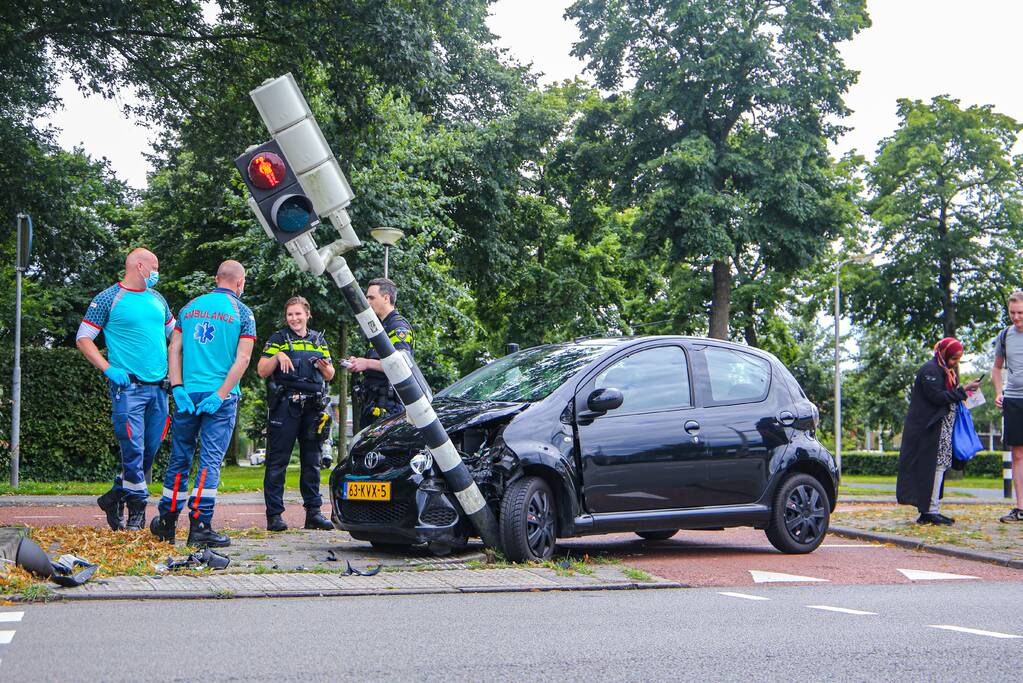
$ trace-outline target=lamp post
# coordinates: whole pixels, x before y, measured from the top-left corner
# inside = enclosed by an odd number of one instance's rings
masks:
[[[840,306],[840,274],[842,266],[848,263],[861,263],[870,259],[872,255],[860,255],[860,256],[839,260],[836,264],[834,325],[835,324],[834,394],[835,406],[835,461],[840,476],[841,472],[841,426],[842,422],[841,407],[841,371],[840,367],[841,355]]]
[[[371,230],[371,234],[374,240],[383,245],[385,249],[384,274],[385,279],[389,277],[389,248],[397,243],[404,235],[403,231],[397,228],[387,227],[379,227]]]

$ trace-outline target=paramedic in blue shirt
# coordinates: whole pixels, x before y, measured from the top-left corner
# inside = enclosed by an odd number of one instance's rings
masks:
[[[163,541],[174,543],[177,519],[186,503],[190,525],[187,544],[202,547],[224,547],[230,545],[230,538],[213,530],[212,521],[221,465],[234,429],[240,392],[238,383],[248,366],[256,335],[255,323],[251,310],[239,300],[245,286],[245,270],[239,262],[228,259],[218,267],[215,290],[190,301],[180,312],[177,325],[171,337],[169,352],[169,376],[176,408],[172,424],[171,454],[163,484],[163,494],[159,503],[159,516],[153,519],[150,530]],[[189,475],[197,443],[199,447],[199,463],[190,489]]]
[[[121,451],[121,471],[115,478],[112,488],[96,500],[112,529],[140,530],[144,527],[147,498],[149,494],[146,478],[169,424],[167,388],[167,339],[174,327],[174,318],[164,298],[153,289],[158,280],[158,259],[152,252],[140,248],[130,252],[126,258],[124,279],[100,293],[93,299],[78,330],[76,344],[91,364],[107,377],[112,405],[112,424]],[[108,351],[105,359],[94,342],[101,331]],[[128,509],[127,528],[124,519],[125,505]]]

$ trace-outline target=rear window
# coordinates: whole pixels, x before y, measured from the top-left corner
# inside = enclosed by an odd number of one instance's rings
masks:
[[[704,352],[710,383],[711,398],[714,403],[731,403],[758,402],[766,397],[770,384],[771,370],[768,361],[752,355],[730,349],[715,347],[706,347]]]

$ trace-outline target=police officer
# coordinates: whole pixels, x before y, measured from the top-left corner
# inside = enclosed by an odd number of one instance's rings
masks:
[[[230,545],[230,537],[215,531],[212,524],[221,466],[233,433],[240,396],[239,381],[248,366],[256,334],[255,321],[250,309],[239,301],[245,285],[245,270],[239,262],[229,259],[219,265],[214,290],[191,301],[182,309],[170,341],[168,356],[169,373],[176,410],[173,417],[171,452],[163,484],[163,494],[159,503],[160,516],[153,519],[149,530],[160,539],[173,544],[178,517],[187,502],[190,526],[187,545],[225,547]],[[190,473],[197,444],[199,453],[193,488],[189,489]]]
[[[355,373],[364,373],[363,381],[353,389],[361,401],[360,428],[364,428],[383,416],[387,416],[403,412],[404,407],[383,371],[379,356],[372,348],[366,358],[352,357],[348,359],[348,371]],[[394,282],[386,278],[377,278],[370,281],[366,295],[368,303],[382,324],[396,350],[407,352],[411,357],[415,346],[414,334],[411,325],[395,309],[397,288]]]
[[[278,532],[289,528],[281,517],[285,509],[283,497],[286,470],[297,438],[300,451],[300,488],[306,513],[305,529],[331,530],[334,526],[321,514],[320,475],[321,444],[329,434],[330,417],[325,411],[329,403],[327,384],[335,375],[330,354],[322,333],[308,328],[311,313],[308,301],[299,295],[286,301],[285,318],[287,325],[269,338],[257,366],[258,375],[268,379],[268,436],[264,480],[264,492],[268,530]]]
[[[158,280],[158,258],[147,249],[135,249],[126,258],[124,279],[99,293],[92,301],[76,334],[76,344],[88,360],[108,378],[112,407],[112,424],[121,450],[121,469],[111,489],[97,499],[111,529],[125,529],[124,506],[128,508],[127,530],[141,530],[145,523],[145,511],[149,491],[145,476],[150,469],[168,426],[167,364],[167,339],[174,327],[174,318],[164,298],[153,289]],[[108,353],[105,359],[94,342],[101,330],[104,334]]]

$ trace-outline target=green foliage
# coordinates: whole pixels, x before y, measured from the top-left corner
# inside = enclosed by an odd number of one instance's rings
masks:
[[[882,141],[876,160],[867,173],[871,195],[867,208],[878,229],[875,236],[885,261],[876,266],[864,266],[863,283],[853,291],[856,318],[876,326],[898,326],[902,335],[931,344],[941,337],[961,335],[973,348],[996,331],[1004,303],[1020,272],[1023,230],[1023,156],[1012,153],[1023,125],[988,106],[960,107],[958,100],[938,95],[930,103],[900,99],[897,107],[901,122],[894,134]]]
[[[78,480],[87,481],[111,480],[119,469],[120,453],[111,425],[111,406],[106,379],[88,363],[77,349],[28,347],[22,350],[22,388],[20,477],[27,480],[48,481]],[[5,384],[3,398],[0,402],[0,428],[5,435],[10,435],[11,405],[9,386]],[[7,471],[10,466],[9,441],[4,440],[0,453],[0,470]],[[5,377],[11,377],[12,352],[7,348],[3,354],[0,372]],[[155,471],[162,471],[167,452],[164,448]]]
[[[873,452],[863,451],[849,451],[842,453],[842,473],[850,475],[866,475],[893,476],[898,474],[898,451]],[[966,464],[966,475],[976,477],[991,477],[1002,478],[1002,453],[993,451],[981,451]]]

